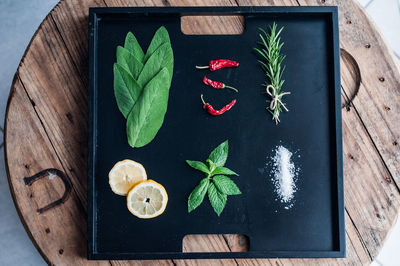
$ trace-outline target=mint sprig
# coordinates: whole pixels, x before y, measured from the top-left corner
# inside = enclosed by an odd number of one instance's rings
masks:
[[[238,176],[238,174],[224,166],[228,157],[228,139],[214,149],[209,156],[205,163],[197,161],[186,160],[187,164],[193,168],[206,174],[206,177],[202,179],[189,196],[188,201],[188,211],[189,213],[198,207],[203,201],[206,193],[208,193],[208,197],[212,207],[219,217],[226,204],[228,195],[237,195],[242,194],[240,190],[231,178],[226,175],[234,175]]]

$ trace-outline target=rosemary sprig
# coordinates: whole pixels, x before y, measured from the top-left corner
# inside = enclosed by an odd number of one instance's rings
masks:
[[[282,63],[286,56],[281,54],[281,49],[284,44],[281,40],[280,35],[284,28],[282,27],[277,32],[277,24],[274,22],[269,28],[270,32],[269,34],[261,28],[259,28],[262,34],[259,34],[261,41],[257,43],[261,44],[261,49],[255,48],[254,49],[257,53],[261,55],[263,60],[258,60],[267,77],[269,80],[270,84],[265,83],[261,85],[266,87],[265,93],[269,94],[272,98],[270,105],[267,109],[272,115],[272,119],[277,123],[280,122],[279,117],[280,112],[282,112],[282,106],[287,112],[288,110],[281,100],[281,97],[291,92],[282,92],[282,87],[285,81],[282,79],[282,75],[286,67]]]

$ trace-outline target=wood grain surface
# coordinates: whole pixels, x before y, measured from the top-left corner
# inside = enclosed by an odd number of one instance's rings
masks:
[[[9,183],[14,202],[24,226],[38,250],[50,265],[223,265],[352,265],[369,264],[377,255],[396,220],[400,204],[400,73],[392,53],[374,25],[356,1],[322,0],[270,0],[266,1],[244,0],[181,1],[177,0],[142,1],[138,0],[62,0],[45,19],[34,36],[20,64],[11,89],[7,110],[5,132],[5,150]],[[342,88],[342,100],[346,235],[347,259],[248,259],[200,260],[118,261],[86,261],[87,154],[88,7],[107,6],[218,6],[277,5],[282,6],[339,5]],[[186,236],[183,251],[245,251],[247,243],[242,237],[233,235]],[[243,21],[240,17],[196,19],[188,17],[182,20],[182,29],[187,33],[215,33],[240,31]],[[67,184],[72,188],[56,206],[39,214],[37,210],[61,198],[66,190],[60,175],[46,169],[58,169],[64,174]],[[44,170],[45,175],[29,185],[24,180]]]

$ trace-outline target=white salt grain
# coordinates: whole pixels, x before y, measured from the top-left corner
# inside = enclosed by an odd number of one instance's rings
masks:
[[[282,203],[286,204],[285,209],[289,209],[293,206],[293,202],[294,194],[297,189],[295,183],[295,179],[297,175],[298,171],[296,169],[294,164],[291,159],[293,154],[286,148],[282,146],[277,146],[275,150],[275,155],[272,159],[272,180],[275,186],[275,190],[279,198]]]

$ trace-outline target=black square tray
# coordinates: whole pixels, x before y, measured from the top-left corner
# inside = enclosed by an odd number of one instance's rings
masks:
[[[88,259],[147,259],[309,257],[345,257],[345,247],[341,117],[338,17],[337,7],[177,7],[171,8],[90,8],[89,29],[90,41],[89,102],[88,227]],[[113,65],[117,46],[122,44],[128,31],[132,31],[145,50],[155,31],[163,24],[170,34],[175,61],[167,113],[162,127],[153,141],[145,147],[132,149],[127,143],[125,131],[125,120],[118,110],[113,93]],[[205,159],[209,151],[228,138],[231,147],[227,166],[241,175],[234,180],[243,192],[242,196],[230,197],[223,213],[218,218],[207,201],[192,213],[187,214],[187,196],[203,176],[184,164],[186,159]],[[113,194],[108,184],[108,172],[116,162],[127,157],[144,164],[149,177],[164,185],[169,195],[169,202],[164,214],[154,219],[141,220],[130,214],[126,207],[126,198]],[[284,78],[286,90],[293,93],[284,99],[291,112],[281,114],[281,122],[277,127],[266,109],[266,97],[260,94],[265,77],[252,50],[258,44],[258,27],[265,28],[273,22],[285,27],[281,37],[285,44],[281,53],[286,54]],[[297,182],[296,203],[288,211],[275,199],[274,188],[269,176],[258,170],[264,167],[275,146],[280,144],[297,151],[300,156],[293,160],[302,168]],[[242,15],[246,24],[242,35],[186,35],[181,32],[180,17],[191,15]],[[182,239],[189,234],[245,234],[250,242],[249,252],[215,253],[182,253]],[[237,69],[225,69],[212,73],[213,78],[236,86],[241,92],[216,91],[204,86],[200,80],[207,72],[197,71],[194,66],[219,58],[235,59],[241,63]],[[235,98],[239,101],[234,108],[221,117],[212,117],[203,111],[199,96],[203,93],[218,107]]]

